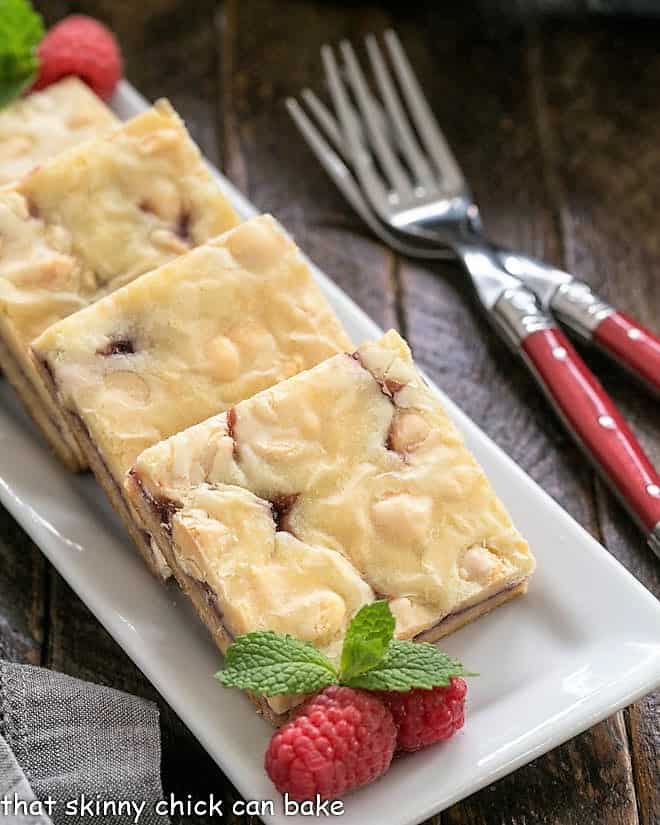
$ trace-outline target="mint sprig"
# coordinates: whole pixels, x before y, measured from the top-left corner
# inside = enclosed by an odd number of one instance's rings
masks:
[[[392,640],[383,658],[370,670],[351,679],[350,686],[370,690],[395,691],[406,691],[416,688],[430,689],[437,686],[448,686],[451,678],[476,675],[465,671],[460,662],[451,658],[433,644]]]
[[[216,678],[225,686],[249,690],[258,695],[269,696],[293,693],[312,693],[337,682],[337,673],[331,662],[313,645],[290,636],[277,634],[271,631],[257,631],[238,637],[228,649],[223,670],[216,674]]]
[[[340,665],[340,680],[345,684],[369,671],[382,660],[394,635],[395,619],[386,601],[379,601],[362,606],[349,625],[343,644]]]
[[[432,644],[394,640],[395,620],[387,601],[377,601],[361,607],[348,627],[341,655],[339,672],[325,655],[310,643],[269,631],[257,631],[238,637],[228,649],[224,669],[215,676],[224,686],[249,690],[257,695],[270,697],[278,695],[314,693],[334,683],[368,690],[407,691],[416,688],[428,689],[449,685],[451,678],[476,675],[465,670],[460,662],[448,656]]]
[[[0,108],[8,104],[32,83],[38,68],[37,47],[44,35],[44,29],[41,16],[35,12],[27,0],[2,0],[0,11]]]

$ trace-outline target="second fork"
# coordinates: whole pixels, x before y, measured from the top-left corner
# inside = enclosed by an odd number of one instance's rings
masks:
[[[352,101],[332,50],[324,46],[323,59],[343,141],[362,196],[378,218],[398,237],[436,242],[441,248],[450,248],[469,274],[488,317],[526,364],[570,431],[642,527],[653,550],[660,556],[660,478],[615,406],[533,292],[504,267],[496,249],[479,235],[478,212],[459,168],[427,104],[401,46],[393,32],[385,34],[390,59],[410,117],[411,125],[374,37],[367,38],[367,48],[383,103],[378,109],[354,52],[349,43],[341,43],[345,74],[353,97]],[[551,273],[572,277],[539,263],[538,281],[547,286]],[[314,148],[319,156],[323,155],[317,133]],[[390,129],[383,128],[383,111]],[[597,320],[598,304],[591,303]],[[556,291],[560,283],[549,284]]]

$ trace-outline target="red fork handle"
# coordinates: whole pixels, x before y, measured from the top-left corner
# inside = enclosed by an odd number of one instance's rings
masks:
[[[656,393],[660,395],[660,338],[624,314],[615,311],[603,319],[592,332],[592,337],[595,343],[641,379]]]
[[[592,342],[644,384],[655,394],[660,396],[660,337],[617,310],[597,295],[588,284],[540,264],[542,276],[549,280],[553,277],[569,278],[559,285],[550,299],[548,307],[557,318],[583,339]]]
[[[597,466],[618,496],[640,523],[648,534],[656,535],[660,521],[660,478],[617,408],[559,328],[551,327],[530,332],[521,342],[522,350],[537,379],[573,435]]]

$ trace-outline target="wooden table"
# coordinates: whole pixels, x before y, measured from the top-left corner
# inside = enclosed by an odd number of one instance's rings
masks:
[[[345,205],[298,137],[283,107],[284,98],[306,86],[321,87],[320,45],[396,25],[420,74],[432,104],[477,194],[489,230],[503,242],[543,257],[574,272],[652,328],[660,329],[660,21],[531,17],[521,22],[506,10],[517,5],[500,0],[502,16],[469,2],[408,2],[399,11],[376,4],[293,0],[233,0],[218,4],[204,0],[101,0],[71,3],[51,0],[39,4],[50,22],[75,9],[102,17],[118,33],[126,56],[126,75],[150,98],[167,95],[185,118],[197,142],[261,210],[273,212],[296,236],[303,249],[381,325],[398,327],[410,342],[421,365],[488,434],[651,590],[660,594],[659,566],[630,522],[565,435],[525,371],[485,326],[466,282],[454,265],[422,265],[397,257],[375,241]],[[654,825],[660,821],[660,697],[656,693],[433,819],[436,825]],[[152,688],[7,514],[0,512],[0,657],[42,665],[156,699]],[[235,792],[172,712],[164,706],[164,787],[182,797]],[[660,417],[653,401],[601,358],[587,357],[627,416],[645,447],[660,466]]]

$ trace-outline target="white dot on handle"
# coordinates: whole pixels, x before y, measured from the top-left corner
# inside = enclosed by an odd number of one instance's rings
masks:
[[[630,339],[637,340],[641,338],[642,334],[640,330],[636,328],[630,328],[627,333],[627,334]]]
[[[567,352],[565,348],[561,346],[557,346],[551,351],[554,357],[559,360],[563,360],[567,357]]]
[[[598,418],[598,422],[603,428],[608,429],[615,429],[616,424],[614,420],[611,416],[607,415],[603,415]]]
[[[646,488],[647,493],[651,496],[656,498],[660,498],[660,486],[653,484],[649,484]]]

